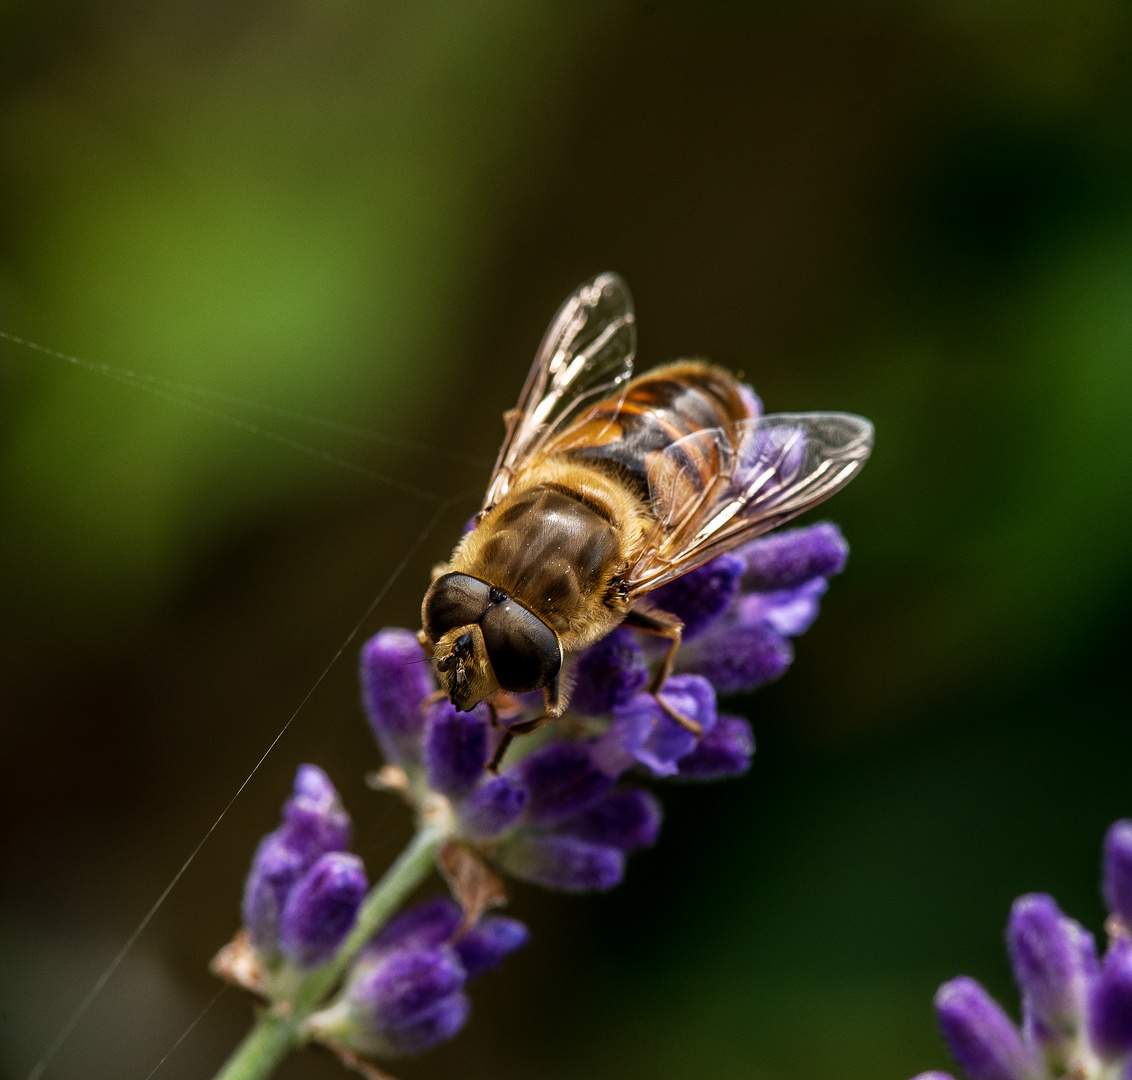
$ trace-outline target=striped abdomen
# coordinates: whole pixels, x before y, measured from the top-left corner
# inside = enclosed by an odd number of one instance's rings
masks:
[[[630,381],[623,395],[612,396],[599,404],[582,420],[566,430],[546,448],[546,452],[600,467],[629,483],[643,500],[649,498],[648,469],[655,456],[686,436],[707,429],[722,428],[735,444],[737,424],[753,414],[736,380],[728,372],[704,363],[684,361],[666,365]],[[710,450],[710,441],[700,446],[689,446],[681,464],[693,465],[691,476],[699,475],[701,488],[710,484],[719,465]],[[656,507],[659,516],[663,516],[663,508]]]

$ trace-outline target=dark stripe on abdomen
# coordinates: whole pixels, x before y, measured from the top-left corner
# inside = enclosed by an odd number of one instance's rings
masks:
[[[596,445],[579,438],[566,456],[606,469],[630,483],[642,499],[648,499],[648,466],[651,455],[665,450],[680,439],[699,430],[730,426],[738,418],[713,385],[720,377],[706,368],[706,379],[666,378],[662,371],[653,376],[645,376],[630,385],[624,399],[610,399],[600,405],[578,434],[588,433],[596,441],[606,432],[614,437]]]

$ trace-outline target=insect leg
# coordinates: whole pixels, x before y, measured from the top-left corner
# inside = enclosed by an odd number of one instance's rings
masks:
[[[560,698],[560,680],[556,677],[549,686],[544,688],[544,700],[545,710],[543,714],[535,718],[512,725],[506,729],[487,767],[490,772],[497,773],[504,757],[515,736],[533,732],[550,720],[560,716],[563,708]]]
[[[515,736],[530,733],[537,729],[554,717],[544,714],[533,719],[513,725],[505,730],[495,751],[486,767],[491,773],[498,773],[500,765]]]
[[[660,707],[683,728],[697,736],[702,735],[702,726],[697,722],[681,714],[659,696],[672,671],[677,653],[681,645],[683,624],[677,618],[659,610],[630,609],[624,621],[625,625],[668,639],[670,643],[664,658],[653,679],[649,689]]]

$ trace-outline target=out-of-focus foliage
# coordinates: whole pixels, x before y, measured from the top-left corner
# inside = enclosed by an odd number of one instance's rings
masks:
[[[0,1072],[19,1079],[244,779],[432,517],[436,504],[333,465],[310,450],[443,497],[459,494],[362,629],[413,622],[430,563],[442,557],[472,510],[533,350],[555,306],[579,281],[607,267],[626,277],[638,303],[641,365],[697,354],[745,371],[771,409],[848,408],[876,421],[877,449],[863,477],[822,511],[841,524],[853,550],[787,680],[743,703],[760,740],[754,770],[742,783],[667,800],[665,837],[612,896],[579,902],[519,890],[513,908],[533,928],[530,947],[478,993],[476,1020],[454,1044],[399,1069],[398,1076],[890,1078],[946,1063],[929,1007],[936,984],[962,970],[1013,1003],[999,933],[1016,893],[1047,890],[1099,931],[1095,850],[1107,822],[1132,810],[1125,676],[1132,486],[1126,431],[1132,395],[1132,13],[1114,0],[979,3],[419,4],[144,5],[125,0],[60,1],[0,8],[0,329],[80,357],[188,386],[141,389],[0,341],[0,800]],[[204,963],[236,925],[240,877],[301,759],[318,761],[341,789],[372,877],[404,838],[405,813],[361,784],[376,758],[357,705],[351,645],[224,820],[47,1076],[144,1077],[214,992]],[[246,1026],[247,1008],[231,994],[218,1003],[157,1076],[205,1076]],[[336,1076],[337,1064],[301,1054],[284,1075]],[[440,452],[408,451],[387,440],[413,439]]]

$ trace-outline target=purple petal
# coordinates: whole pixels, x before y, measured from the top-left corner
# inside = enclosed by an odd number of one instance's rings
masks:
[[[677,772],[679,761],[695,749],[698,739],[674,720],[650,694],[642,693],[615,710],[612,724],[596,749],[596,757],[605,771],[613,775],[635,763],[643,765],[656,776],[670,776]],[[685,717],[700,722],[706,734],[713,728],[716,720],[715,693],[710,683],[699,675],[678,675],[669,679],[661,695],[665,702]]]
[[[1091,989],[1089,1005],[1089,1028],[1093,1046],[1102,1056],[1112,1059],[1119,1058],[1132,1049],[1132,945],[1126,940],[1117,940],[1110,948],[1102,964],[1099,975]]]
[[[519,778],[508,773],[485,782],[457,807],[463,833],[474,839],[489,839],[498,835],[516,822],[525,809],[529,798],[528,790]]]
[[[1107,832],[1103,847],[1103,892],[1105,901],[1110,911],[1119,916],[1126,926],[1132,928],[1132,820],[1123,819],[1114,823]]]
[[[579,656],[574,668],[575,683],[570,700],[571,708],[585,715],[601,715],[628,700],[647,683],[649,673],[644,652],[635,634],[629,629],[622,627],[615,630]]]
[[[292,796],[285,802],[282,813],[283,821],[279,831],[281,838],[301,856],[307,867],[326,852],[344,850],[349,847],[352,830],[351,822],[329,777],[320,769],[312,765],[301,765],[297,773]]]
[[[976,981],[967,977],[959,977],[942,985],[935,997],[935,1007],[942,1035],[952,1055],[972,1080],[1027,1080],[1037,1072],[1034,1056],[1024,1046],[1019,1031],[999,1006]]]
[[[662,811],[658,800],[650,793],[642,789],[633,788],[612,792],[579,815],[561,826],[562,831],[584,840],[614,847],[626,852],[653,845],[658,837],[662,821]]]
[[[364,703],[371,726],[387,760],[394,763],[405,764],[416,760],[425,719],[420,706],[436,687],[431,668],[423,649],[411,631],[398,628],[386,628],[364,644],[361,655],[361,675]]]
[[[771,592],[757,592],[744,595],[736,606],[736,621],[744,627],[765,623],[784,636],[798,636],[808,630],[819,614],[821,598],[828,589],[828,581],[822,577],[816,577],[795,587]]]
[[[612,786],[613,780],[598,767],[587,746],[577,743],[557,742],[540,749],[519,763],[513,771],[530,793],[525,818],[534,824],[552,824],[574,815],[602,797]]]
[[[498,851],[499,864],[515,877],[550,888],[570,892],[605,891],[621,882],[624,872],[624,853],[616,848],[561,834],[520,835],[506,842]]]
[[[770,591],[793,588],[815,577],[830,578],[843,570],[848,554],[848,546],[838,527],[826,521],[809,527],[782,531],[755,540],[738,550],[737,554],[745,560],[746,568],[742,583],[745,590]]]
[[[430,1016],[439,1003],[461,992],[466,978],[464,969],[455,952],[448,945],[430,949],[395,948],[373,964],[365,967],[349,985],[347,991],[353,1009],[368,1019],[372,1027],[387,1037],[394,1033],[411,1031]]]
[[[1082,1020],[1085,1003],[1087,972],[1083,963],[1081,936],[1088,932],[1063,915],[1052,897],[1044,894],[1030,894],[1018,898],[1013,904],[1007,931],[1007,940],[1015,977],[1039,1030],[1049,1039],[1072,1038]]]
[[[417,1014],[398,1029],[385,1032],[385,1043],[388,1055],[397,1056],[417,1054],[451,1039],[462,1029],[470,1013],[470,1002],[465,994],[457,993],[441,999]]]
[[[488,916],[481,919],[453,944],[470,980],[497,967],[506,956],[523,946],[529,938],[529,932],[526,926],[517,920],[500,916]]]
[[[243,925],[248,931],[254,946],[264,956],[271,955],[278,943],[279,923],[289,892],[307,867],[304,859],[287,844],[278,833],[270,833],[261,841],[253,858],[252,865],[246,881],[242,905]]]
[[[446,701],[433,706],[429,711],[423,739],[423,760],[430,787],[452,798],[459,798],[470,794],[483,777],[488,758],[488,710],[482,703],[470,712],[458,712],[450,702]]]
[[[326,772],[314,764],[302,764],[297,769],[292,791],[293,796],[307,798],[320,805],[330,806],[339,804],[339,795]]]
[[[727,715],[720,715],[714,728],[704,736],[695,750],[679,762],[678,779],[693,781],[709,781],[742,775],[749,770],[755,747],[754,737],[749,722],[742,717]]]
[[[354,924],[358,908],[365,896],[368,885],[362,861],[356,856],[337,852],[323,855],[294,886],[284,907],[280,924],[280,949],[290,961],[300,967],[312,968],[328,961]]]
[[[745,561],[733,553],[725,553],[656,590],[650,594],[650,599],[657,607],[680,618],[684,625],[683,633],[685,642],[691,640],[725,613],[739,592],[740,580],[746,566]]]

